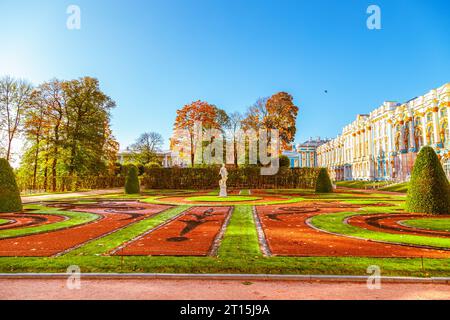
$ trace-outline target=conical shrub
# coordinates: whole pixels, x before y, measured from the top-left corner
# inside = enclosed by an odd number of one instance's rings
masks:
[[[427,146],[422,148],[417,157],[414,165],[407,195],[406,206],[406,210],[413,213],[446,214],[450,214],[450,185],[440,162],[433,148]]]
[[[326,168],[321,168],[317,177],[315,191],[318,193],[329,193],[333,192],[333,188],[328,172]]]
[[[140,185],[138,175],[138,168],[134,165],[129,165],[125,185],[125,193],[128,194],[136,194],[140,193]]]
[[[22,204],[20,194],[20,192],[18,188],[13,170],[6,159],[0,158],[0,213],[5,212],[17,212],[22,211]]]

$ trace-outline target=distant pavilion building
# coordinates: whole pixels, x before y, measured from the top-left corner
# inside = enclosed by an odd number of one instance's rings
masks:
[[[282,153],[289,158],[290,162],[290,168],[307,167],[317,167],[318,165],[317,148],[327,142],[329,140],[324,140],[319,137],[315,139],[311,138],[307,141],[301,144],[297,144],[294,151],[286,151]]]
[[[176,155],[175,157],[171,150],[167,151],[160,151],[156,152],[157,160],[161,165],[161,166],[165,168],[172,167],[176,161]],[[123,164],[132,160],[132,152],[128,148],[124,150],[123,150],[118,153],[118,163]]]

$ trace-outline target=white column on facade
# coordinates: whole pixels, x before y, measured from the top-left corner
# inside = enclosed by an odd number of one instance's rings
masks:
[[[424,146],[428,144],[427,141],[427,115],[424,113],[421,119],[422,125],[422,132],[423,144]]]
[[[394,150],[392,128],[392,121],[390,120],[387,121],[388,125],[387,131],[388,135],[388,148],[387,153],[393,152]]]
[[[449,141],[447,141],[447,145],[449,145],[450,147],[450,98],[448,102],[447,100],[447,109],[446,107],[447,111],[446,115],[447,117],[447,128],[449,140],[448,138]]]
[[[407,147],[411,149],[418,147],[416,145],[415,147],[414,130],[415,130],[414,119],[413,117],[410,117],[410,125],[409,130],[410,130],[409,134],[410,146]]]
[[[433,110],[433,123],[434,139],[436,144],[440,143],[440,139],[439,120],[439,110],[436,106]]]

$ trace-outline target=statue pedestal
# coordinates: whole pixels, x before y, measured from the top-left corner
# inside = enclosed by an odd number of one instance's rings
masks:
[[[219,197],[227,197],[227,190],[226,185],[224,186],[220,186],[220,190]]]

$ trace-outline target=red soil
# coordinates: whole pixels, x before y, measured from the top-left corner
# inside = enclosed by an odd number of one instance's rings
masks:
[[[154,215],[170,207],[168,206],[139,203],[140,202],[121,202],[120,205],[125,205],[130,208],[126,211],[116,212],[112,213],[107,211],[117,207],[113,202],[109,208],[107,202],[103,208],[83,206],[78,207],[76,206],[71,210],[78,211],[89,212],[99,214],[101,218],[89,223],[73,227],[43,233],[0,240],[0,256],[52,256],[72,249],[86,242],[100,237],[136,222]],[[134,207],[140,210],[133,210]]]
[[[35,227],[39,226],[59,222],[67,219],[63,216],[53,215],[35,214],[15,213],[13,214],[0,214],[0,219],[9,220],[11,222],[0,225],[0,230],[12,229],[28,227]]]
[[[321,207],[320,203],[301,203],[297,204],[280,206],[261,206],[257,207],[257,213],[261,223],[269,249],[273,255],[288,256],[343,256],[366,257],[417,257],[440,258],[450,258],[450,251],[420,248],[408,246],[380,243],[366,240],[355,239],[343,236],[335,235],[314,229],[306,223],[307,219],[319,214],[333,213],[347,211],[355,211],[355,209],[343,208],[329,208],[327,203],[327,208]],[[311,210],[319,208],[319,212],[299,213],[294,213],[295,208]],[[293,207],[291,212],[284,210],[280,210],[280,207],[289,207]]]
[[[231,207],[194,207],[184,212],[174,220],[167,223],[132,241],[112,254],[123,255],[129,256],[134,255],[160,255],[183,256],[205,256],[211,253],[214,248],[214,242],[231,211]]]
[[[441,237],[447,238],[450,237],[450,232],[434,230],[429,230],[401,225],[399,222],[407,220],[437,218],[434,216],[429,216],[414,214],[400,214],[392,215],[380,214],[378,215],[370,215],[356,216],[349,218],[347,222],[351,225],[370,230],[398,234],[406,234],[426,236]],[[450,216],[439,216],[439,218],[450,218]]]

